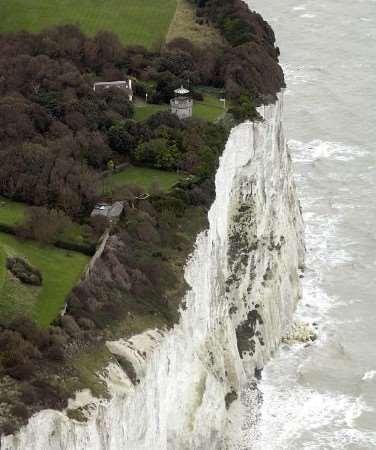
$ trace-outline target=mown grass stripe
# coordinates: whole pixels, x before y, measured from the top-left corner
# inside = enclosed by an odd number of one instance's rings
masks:
[[[1,19],[0,24],[0,32],[17,31],[22,30],[37,32],[56,25],[71,24],[79,24],[84,32],[90,35],[103,30],[111,31],[118,35],[123,44],[128,45],[140,44],[150,48],[165,39],[170,23],[174,16],[178,0],[82,0],[78,1],[74,0],[0,0]]]

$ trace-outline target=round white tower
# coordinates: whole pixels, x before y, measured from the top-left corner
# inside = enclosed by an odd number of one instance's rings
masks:
[[[189,94],[191,92],[182,86],[174,91],[175,97],[170,101],[171,107],[171,113],[177,115],[181,119],[192,117],[193,107],[193,101]]]

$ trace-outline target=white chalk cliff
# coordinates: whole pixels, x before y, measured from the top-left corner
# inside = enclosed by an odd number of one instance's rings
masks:
[[[133,385],[119,366],[110,366],[108,372],[108,381],[112,399],[92,402],[89,420],[83,423],[72,420],[62,413],[48,410],[36,414],[18,434],[1,439],[1,449],[8,450],[119,450],[235,449],[243,414],[240,393],[253,377],[256,369],[261,369],[278,345],[282,335],[287,329],[300,294],[299,273],[304,257],[303,226],[292,174],[291,160],[284,139],[281,118],[283,107],[283,97],[276,104],[260,109],[265,121],[254,123],[244,123],[233,129],[223,154],[216,177],[216,198],[209,213],[210,230],[198,236],[195,250],[186,267],[185,276],[191,289],[186,295],[186,309],[182,312],[180,322],[168,332],[150,331],[129,340],[109,343],[110,350],[125,357],[131,362],[139,380],[139,384]]]

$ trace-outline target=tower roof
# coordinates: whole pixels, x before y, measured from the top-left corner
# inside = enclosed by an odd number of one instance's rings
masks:
[[[190,91],[186,89],[182,86],[181,87],[175,90],[175,94],[184,95],[184,94],[188,94]]]

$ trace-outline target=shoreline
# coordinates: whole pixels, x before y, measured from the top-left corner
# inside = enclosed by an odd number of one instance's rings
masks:
[[[102,255],[96,262],[88,278],[74,288],[67,302],[66,314],[54,322],[43,337],[51,347],[41,361],[38,352],[32,354],[32,363],[35,355],[41,370],[36,374],[42,379],[34,379],[35,373],[29,374],[30,367],[24,364],[19,376],[27,376],[21,383],[10,377],[12,388],[6,404],[8,409],[13,405],[12,415],[6,414],[9,427],[5,432],[10,433],[29,420],[29,415],[47,407],[65,408],[69,395],[81,388],[90,388],[95,395],[107,395],[102,381],[94,373],[109,361],[119,364],[137,381],[134,368],[127,359],[114,358],[105,346],[106,341],[117,336],[138,335],[155,323],[160,327],[173,328],[180,319],[180,307],[185,310],[186,306],[182,299],[187,287],[182,275],[187,259],[195,247],[196,236],[207,228],[206,213],[214,201],[213,180],[218,160],[227,138],[226,131],[217,125],[206,128],[202,125],[200,131],[210,144],[212,153],[200,183],[180,183],[170,194],[160,194],[137,206],[130,201],[126,208],[126,216],[113,229]],[[236,74],[231,71],[238,61],[246,59],[246,66],[253,69],[239,84],[225,80],[232,90],[228,94],[237,100],[232,111],[238,121],[255,117],[255,105],[265,101],[271,102],[279,88],[283,86],[283,75],[278,63],[278,50],[274,46],[274,36],[268,24],[258,14],[248,11],[243,18],[245,26],[256,30],[258,35],[232,33],[226,36],[227,41],[224,50],[229,80],[235,80]],[[220,31],[222,26],[216,11],[200,9],[200,14],[208,21],[214,20]],[[20,406],[19,398],[26,395],[28,385],[39,399],[30,395],[29,403]],[[33,339],[44,349],[37,330],[30,325]],[[198,50],[189,42],[179,42],[194,54]],[[26,325],[21,323],[22,339],[28,344]],[[235,0],[228,8],[236,10],[240,3]],[[233,390],[228,389],[228,400],[234,397]],[[262,79],[262,72],[269,73],[268,79]],[[161,113],[165,120],[168,124],[172,119]],[[181,51],[172,47],[168,47],[168,52]],[[20,332],[16,328],[10,331],[15,335]],[[208,145],[204,139],[199,146]],[[127,104],[126,119],[130,108]],[[9,373],[15,373],[11,365]],[[46,391],[50,393],[50,398],[45,396]],[[79,29],[73,32],[79,36]],[[205,164],[205,154],[201,157]],[[151,57],[158,58],[150,52]]]
[[[267,315],[260,311],[263,318],[256,327],[258,339],[255,356],[251,341],[253,337],[248,338],[250,347],[238,353],[235,334],[236,324],[241,324],[248,311],[255,311],[255,302],[260,299],[261,309],[268,308],[268,302],[273,300],[266,294],[274,282],[276,290],[280,289],[277,279],[279,271],[284,265],[285,258],[296,258],[297,242],[292,241],[295,232],[293,223],[285,224],[283,220],[278,224],[268,224],[272,229],[281,231],[280,227],[286,227],[284,234],[293,232],[281,247],[270,247],[271,243],[275,244],[278,236],[267,228],[259,237],[260,242],[269,242],[268,246],[259,244],[250,252],[268,261],[265,265],[261,263],[254,267],[255,275],[253,281],[240,287],[233,275],[239,276],[243,271],[248,272],[254,263],[244,261],[244,247],[228,252],[231,240],[227,234],[232,228],[232,222],[243,236],[241,242],[248,246],[254,246],[253,223],[249,223],[245,214],[243,225],[237,218],[236,198],[246,198],[250,188],[239,177],[244,170],[248,172],[247,161],[252,150],[247,144],[257,145],[253,140],[252,135],[258,128],[266,141],[278,139],[278,119],[273,119],[255,125],[251,123],[239,125],[231,134],[220,168],[222,174],[217,174],[217,197],[209,213],[210,227],[209,232],[200,234],[196,246],[196,250],[187,266],[186,278],[192,290],[188,291],[187,310],[182,312],[182,321],[163,337],[161,343],[154,347],[158,340],[155,336],[145,340],[145,334],[132,337],[126,342],[110,344],[117,353],[129,357],[133,354],[134,381],[117,367],[111,366],[111,371],[116,388],[113,399],[106,402],[107,407],[94,407],[94,418],[89,419],[88,426],[99,418],[104,427],[101,432],[99,427],[95,433],[108,431],[107,439],[109,448],[121,448],[124,439],[131,442],[139,436],[138,427],[143,428],[142,419],[147,421],[149,431],[145,439],[157,439],[161,448],[165,448],[163,443],[169,434],[168,428],[159,435],[155,434],[155,420],[161,420],[176,403],[172,396],[171,403],[165,395],[169,391],[173,396],[174,391],[168,384],[182,383],[183,391],[178,390],[175,395],[184,395],[178,403],[188,412],[193,407],[197,416],[192,423],[192,433],[187,435],[187,424],[181,415],[182,423],[177,416],[174,422],[177,427],[182,427],[182,434],[172,434],[181,444],[198,445],[198,442],[207,442],[208,448],[217,448],[215,443],[206,440],[200,425],[204,417],[210,417],[209,406],[211,411],[215,411],[219,421],[216,425],[224,434],[220,441],[234,438],[235,424],[231,425],[228,419],[234,414],[236,418],[240,412],[240,405],[235,396],[230,402],[229,392],[239,395],[241,385],[249,380],[253,373],[279,341],[270,335],[277,332],[275,326],[268,323]],[[63,427],[71,449],[83,449],[82,442],[90,442],[92,446],[100,436],[89,436],[78,422],[69,422],[60,415],[54,418],[47,412],[43,412],[33,418],[26,429],[21,432],[22,436],[21,440],[4,440],[5,450],[19,450],[24,449],[22,442],[29,442],[33,428],[54,427],[55,419],[60,416],[58,427]],[[276,315],[281,314],[276,310],[286,308],[287,295],[291,297],[291,288],[286,286],[280,291],[281,301],[273,306]],[[229,290],[224,299],[216,289],[217,281],[226,279],[235,280],[227,284]],[[294,197],[289,200],[290,189],[294,189],[292,184],[287,193],[277,200],[282,202],[289,201],[289,209],[298,212]],[[105,417],[107,408],[109,416],[115,424],[121,418],[121,426],[127,430],[125,435],[114,429]],[[54,435],[52,431],[45,431],[33,445],[35,449],[44,448],[43,437]],[[195,408],[191,405],[194,398],[193,391],[199,387],[203,399]],[[240,299],[247,289],[251,289],[250,298],[254,300],[248,305],[242,303]],[[260,141],[260,147],[255,147],[256,152],[267,161],[270,154],[263,154],[263,145]],[[247,143],[236,156],[234,151],[245,137]],[[273,275],[265,282],[266,267],[271,267]],[[132,412],[138,403],[141,416],[137,418]],[[276,158],[279,150],[284,161],[287,156],[282,149],[275,147]],[[227,308],[232,304],[239,308],[230,315]],[[262,180],[255,179],[257,190],[262,189]],[[238,204],[239,209],[243,210],[250,200]],[[264,218],[256,215],[254,219],[261,224]],[[229,268],[221,267],[224,256]],[[272,169],[278,172],[284,165],[281,161],[281,165]],[[229,216],[223,209],[225,199],[228,210]],[[209,311],[217,311],[218,317],[210,315]],[[226,188],[222,175],[227,172]],[[146,440],[143,448],[150,448],[150,443]],[[230,161],[236,162],[239,167],[229,165]],[[147,409],[154,404],[158,411]],[[235,270],[232,275],[226,274],[227,270]],[[223,379],[221,383],[218,377],[221,372]],[[291,273],[298,269],[291,266]],[[232,192],[232,176],[235,184]],[[190,381],[188,373],[195,377]],[[151,359],[146,358],[151,350]],[[214,399],[217,408],[212,408]],[[223,416],[218,416],[218,411],[222,411]],[[140,401],[145,404],[146,409],[142,407]],[[178,357],[182,354],[186,356],[182,359]],[[154,390],[153,386],[158,386],[158,391]],[[275,106],[267,108],[273,111]],[[121,393],[115,393],[119,387]],[[268,184],[276,181],[267,180]],[[253,188],[253,195],[258,198]],[[207,260],[208,250],[211,255]],[[214,252],[210,250],[214,244]],[[223,395],[217,396],[220,391]],[[225,333],[226,338],[221,337]],[[201,347],[205,343],[206,348]]]

